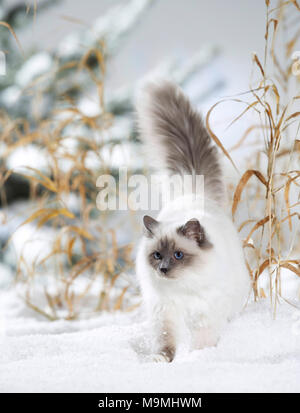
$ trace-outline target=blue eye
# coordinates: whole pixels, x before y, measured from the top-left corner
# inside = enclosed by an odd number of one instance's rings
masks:
[[[160,260],[162,258],[160,253],[156,251],[156,252],[153,253],[153,255],[156,260]]]
[[[180,251],[176,251],[174,254],[174,256],[176,260],[180,260],[182,259],[184,255],[183,252]]]

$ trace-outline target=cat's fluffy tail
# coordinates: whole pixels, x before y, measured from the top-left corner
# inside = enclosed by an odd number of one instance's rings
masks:
[[[138,122],[142,138],[152,159],[159,162],[160,169],[167,169],[170,174],[193,175],[204,175],[205,195],[219,203],[224,203],[225,192],[217,149],[213,144],[200,115],[191,105],[188,99],[176,85],[168,81],[163,80],[158,82],[149,82],[142,88],[137,102]]]

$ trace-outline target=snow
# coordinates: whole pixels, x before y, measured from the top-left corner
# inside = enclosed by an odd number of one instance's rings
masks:
[[[300,392],[300,311],[287,304],[280,304],[275,321],[271,318],[269,301],[249,304],[242,314],[230,323],[216,347],[197,351],[189,352],[183,347],[173,363],[156,363],[149,360],[149,336],[142,309],[139,309],[132,313],[121,313],[105,314],[86,320],[67,321],[63,320],[53,322],[45,321],[30,310],[10,290],[1,295],[0,332],[0,392],[7,392],[204,392]]]
[[[2,91],[1,92],[1,98],[5,106],[11,108],[16,104],[17,104],[21,96],[21,91],[20,87],[19,87],[15,85],[8,87]],[[1,70],[0,71],[0,76],[1,74]]]
[[[39,52],[28,59],[23,65],[16,75],[16,83],[21,87],[25,87],[37,77],[42,75],[50,71],[53,65],[53,61],[50,55],[46,52]]]
[[[6,162],[7,168],[11,169],[17,172],[24,173],[28,175],[34,175],[33,171],[26,168],[34,168],[38,170],[43,173],[49,173],[49,169],[48,165],[49,161],[49,157],[47,154],[46,150],[33,144],[29,144],[24,147],[22,146],[14,149],[7,157]]]

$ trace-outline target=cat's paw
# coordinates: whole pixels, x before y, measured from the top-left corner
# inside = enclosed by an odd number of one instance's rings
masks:
[[[171,361],[169,357],[166,355],[159,353],[155,354],[151,354],[153,355],[149,356],[149,361],[159,363],[163,362],[167,362],[167,363]]]

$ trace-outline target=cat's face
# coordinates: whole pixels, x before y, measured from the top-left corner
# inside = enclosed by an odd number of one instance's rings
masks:
[[[168,279],[176,279],[183,275],[188,270],[198,265],[198,264],[206,250],[212,248],[212,244],[210,243],[204,230],[197,219],[188,220],[184,225],[172,230],[165,228],[164,224],[159,222],[148,216],[144,216],[144,225],[146,230],[147,242],[147,247],[146,251],[148,263],[158,276]]]

